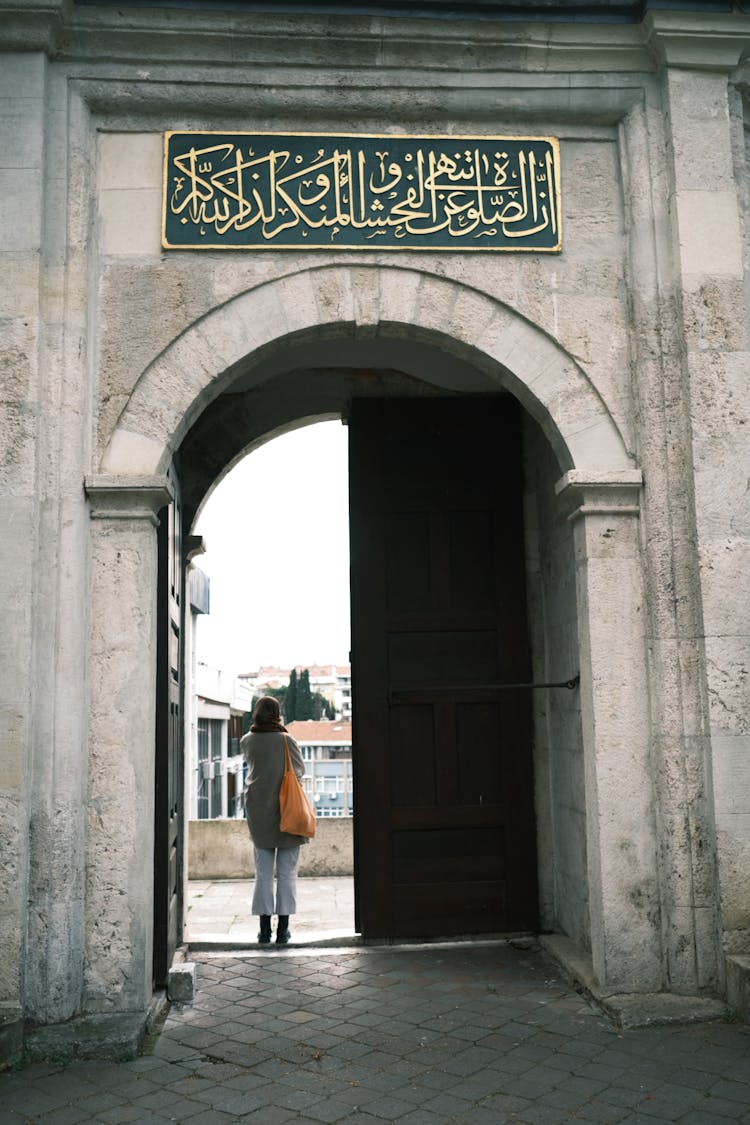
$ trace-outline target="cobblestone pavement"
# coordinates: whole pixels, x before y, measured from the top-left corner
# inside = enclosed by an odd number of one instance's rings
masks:
[[[312,949],[276,948],[197,954],[197,992],[192,1005],[173,1006],[162,1029],[137,1060],[120,1063],[81,1061],[67,1065],[40,1063],[0,1075],[0,1122],[53,1123],[190,1122],[196,1125],[244,1122],[277,1125],[287,1122],[415,1125],[586,1122],[656,1125],[669,1122],[711,1125],[750,1121],[750,1027],[724,1022],[620,1030],[563,982],[543,953],[503,942],[457,946]]]

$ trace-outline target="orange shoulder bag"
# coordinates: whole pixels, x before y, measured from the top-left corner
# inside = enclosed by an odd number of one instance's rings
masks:
[[[315,816],[303,788],[292,767],[287,737],[283,735],[285,754],[285,768],[279,792],[280,827],[283,832],[309,838],[315,836]]]

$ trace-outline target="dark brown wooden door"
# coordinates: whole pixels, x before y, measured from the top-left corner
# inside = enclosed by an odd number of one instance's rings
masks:
[[[182,564],[181,505],[177,475],[173,468],[169,474],[176,499],[159,513],[157,613],[158,626],[155,791],[155,856],[153,977],[155,987],[163,987],[176,949],[182,938],[182,853],[184,769],[181,709],[182,626],[181,617],[184,569]]]
[[[351,506],[353,730],[357,925],[365,937],[431,937],[534,929],[537,921],[536,857],[529,691],[506,686],[529,681],[523,534],[520,411],[510,397],[354,402],[350,422],[350,502]]]

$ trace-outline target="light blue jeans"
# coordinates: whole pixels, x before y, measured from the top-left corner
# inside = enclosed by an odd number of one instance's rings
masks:
[[[297,871],[299,860],[300,846],[286,848],[268,849],[254,847],[255,867],[256,875],[251,909],[253,915],[291,915],[296,913],[296,893]],[[274,904],[274,865],[276,869],[276,892]]]

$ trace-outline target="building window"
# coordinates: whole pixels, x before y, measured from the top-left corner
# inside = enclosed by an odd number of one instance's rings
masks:
[[[197,800],[197,819],[210,819],[222,816],[222,792],[221,769],[222,745],[222,720],[199,718],[197,731],[198,753],[196,790]]]
[[[198,719],[197,741],[198,751],[197,774],[197,784],[196,788],[197,798],[197,819],[209,819],[208,783],[205,775],[207,771],[205,765],[209,760],[209,734],[208,719]]]

